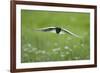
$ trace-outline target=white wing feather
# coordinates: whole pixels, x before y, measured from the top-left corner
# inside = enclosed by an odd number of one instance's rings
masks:
[[[73,33],[66,29],[62,28],[62,31],[70,34],[71,35],[75,36],[76,37],[81,38],[79,36]]]
[[[57,27],[45,27],[47,28],[42,28],[36,29],[36,31],[40,31],[51,32],[56,33],[56,29],[55,28]]]

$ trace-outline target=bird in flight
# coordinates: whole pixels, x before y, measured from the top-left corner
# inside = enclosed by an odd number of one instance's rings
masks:
[[[73,33],[66,29],[58,27],[45,27],[47,28],[43,28],[37,29],[37,31],[50,32],[55,32],[57,34],[63,33],[63,34],[67,33],[65,34],[69,34],[75,37],[78,37],[79,39],[79,36]]]

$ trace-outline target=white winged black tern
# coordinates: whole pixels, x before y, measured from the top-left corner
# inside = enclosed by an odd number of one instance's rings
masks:
[[[37,31],[49,32],[53,32],[52,31],[58,34],[62,33],[60,32],[66,33],[79,38],[79,36],[73,33],[66,29],[58,27],[47,27],[43,28],[37,29]]]

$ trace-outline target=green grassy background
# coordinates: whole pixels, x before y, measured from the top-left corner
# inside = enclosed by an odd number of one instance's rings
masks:
[[[90,58],[90,24],[90,15],[89,13],[85,13],[65,12],[47,11],[29,10],[21,10],[21,44],[21,62],[38,62],[55,61],[60,61],[77,60],[85,60]],[[51,26],[56,26],[61,27],[67,29],[72,32],[76,34],[80,37],[80,39],[67,34],[58,35],[58,34],[48,32],[44,32],[34,31],[34,29],[37,29],[47,27],[53,27]]]

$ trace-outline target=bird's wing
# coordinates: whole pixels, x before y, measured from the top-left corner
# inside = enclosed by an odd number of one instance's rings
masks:
[[[62,31],[71,35],[76,37],[81,38],[79,36],[73,33],[66,29],[62,28]]]
[[[55,27],[45,27],[47,28],[41,28],[36,30],[39,31],[43,31],[47,32],[50,31],[55,30]]]

